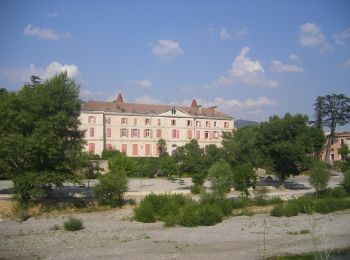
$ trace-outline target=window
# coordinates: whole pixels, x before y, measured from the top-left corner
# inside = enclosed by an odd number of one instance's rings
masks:
[[[192,139],[192,130],[187,130],[187,137],[188,139]]]
[[[88,119],[88,123],[96,123],[96,117],[94,116],[89,116]]]
[[[121,118],[121,124],[127,124],[128,122],[127,118]]]
[[[122,144],[121,147],[121,152],[125,154],[127,154],[127,144]]]
[[[111,123],[111,118],[109,117],[106,118],[106,123],[109,124]]]
[[[162,136],[162,134],[161,129],[157,129],[157,138],[161,138]]]
[[[151,154],[151,149],[150,144],[145,144],[145,154],[146,156],[150,156]]]
[[[196,127],[201,127],[201,122],[200,121],[196,121]]]
[[[112,145],[113,144],[106,144],[106,149],[110,151],[111,150],[113,150]]]
[[[218,131],[214,131],[214,139],[219,139],[219,132]]]
[[[206,127],[210,127],[210,122],[208,121],[206,121]]]
[[[172,138],[179,138],[179,130],[172,130]]]
[[[123,137],[127,137],[128,135],[128,129],[122,128],[124,129],[120,129],[120,136]]]
[[[191,120],[187,120],[187,124],[188,128],[190,126],[192,126],[192,121]]]
[[[151,129],[144,129],[144,137],[150,138],[148,137],[153,138],[153,133]]]
[[[344,139],[340,139],[340,144],[343,145],[344,143]]]
[[[335,159],[335,155],[333,154],[331,154],[331,161],[334,161]]]
[[[157,119],[157,125],[160,126],[161,124],[161,119]]]
[[[138,154],[138,144],[133,144],[132,147],[132,155],[137,156]]]
[[[173,119],[171,121],[171,126],[176,126],[176,121],[177,120]]]
[[[107,137],[111,137],[111,128],[107,128],[107,134],[106,132],[107,136]]]
[[[218,127],[217,126],[217,122],[214,122],[214,128]]]
[[[131,137],[139,137],[139,129],[132,129],[131,132]]]
[[[224,122],[224,128],[229,128],[229,123],[228,122]]]
[[[149,119],[145,119],[145,125],[150,125],[151,124],[151,120]]]
[[[95,152],[95,144],[93,143],[89,143],[88,146],[88,151],[90,154],[94,154]]]
[[[89,131],[90,137],[94,137],[94,128],[90,128]]]
[[[134,118],[134,125],[137,125],[137,118]]]
[[[174,109],[173,108],[171,112],[174,116],[176,114],[176,110]]]
[[[197,131],[196,134],[196,139],[199,140],[200,138],[200,131]]]
[[[209,139],[209,131],[205,131],[204,134],[204,139]]]

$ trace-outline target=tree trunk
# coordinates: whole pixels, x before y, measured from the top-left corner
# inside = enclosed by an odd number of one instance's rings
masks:
[[[328,141],[327,145],[326,154],[325,161],[329,163],[330,162],[330,158],[331,144],[331,140],[333,139],[333,135],[331,133],[328,137]]]

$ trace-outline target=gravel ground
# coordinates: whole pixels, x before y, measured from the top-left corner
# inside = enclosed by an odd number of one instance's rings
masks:
[[[263,215],[232,217],[214,226],[189,228],[179,227],[165,228],[161,222],[148,224],[131,221],[132,211],[131,207],[112,211],[95,213],[75,214],[74,216],[83,219],[85,228],[81,231],[69,232],[62,230],[53,230],[52,227],[56,224],[61,226],[68,216],[50,217],[36,219],[32,218],[24,222],[19,222],[7,219],[0,221],[0,259],[158,259],[257,259],[264,253],[264,229],[266,238],[265,243],[267,255],[278,255],[288,253],[298,253],[312,250],[310,234],[290,234],[306,229],[311,230],[310,216],[302,215],[290,218],[279,218]],[[342,248],[350,245],[350,210],[324,215],[315,215],[315,220],[317,224],[318,236],[322,242],[319,247],[323,247],[323,232],[325,235],[328,248]]]

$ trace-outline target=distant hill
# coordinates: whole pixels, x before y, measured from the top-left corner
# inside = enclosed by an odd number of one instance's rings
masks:
[[[245,126],[255,126],[259,125],[259,122],[247,120],[239,119],[237,120],[235,120],[234,125],[237,128],[241,128]]]

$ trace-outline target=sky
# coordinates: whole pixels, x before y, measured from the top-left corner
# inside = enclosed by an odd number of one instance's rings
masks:
[[[350,1],[332,0],[304,1],[300,0],[230,1],[197,1],[193,0],[159,1],[107,1],[80,0],[70,1],[33,1],[1,0],[0,5],[0,86],[10,90],[19,90],[25,82],[29,82],[30,75],[38,75],[45,80],[60,72],[64,71],[80,84],[80,95],[83,100],[111,101],[115,99],[118,93],[122,93],[125,101],[129,102],[189,105],[194,97],[201,106],[218,106],[218,110],[238,119],[263,121],[274,115],[282,116],[288,112],[292,114],[301,113],[312,117],[314,113],[313,105],[316,97],[334,93],[343,93],[350,97]]]

